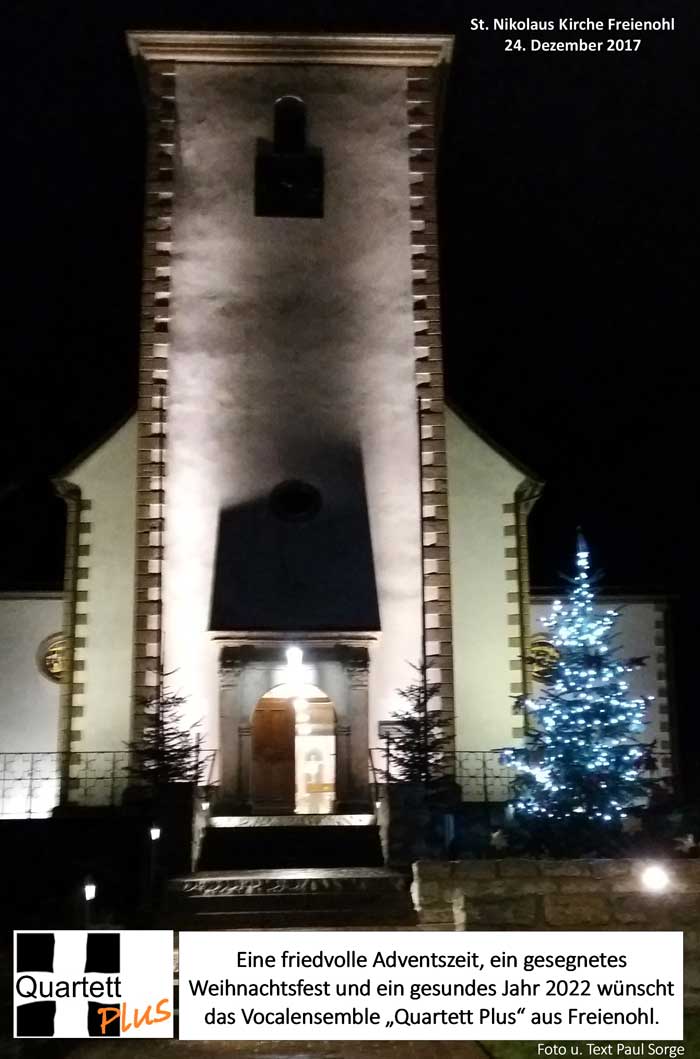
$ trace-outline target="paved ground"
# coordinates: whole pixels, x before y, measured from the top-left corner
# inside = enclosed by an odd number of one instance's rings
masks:
[[[187,1042],[173,1041],[148,1043],[134,1041],[114,1041],[87,1042],[70,1053],[70,1059],[145,1059],[197,1059],[235,1057],[239,1059],[483,1059],[487,1055],[478,1044],[470,1042],[281,1042]]]
[[[347,867],[343,868],[299,868],[212,870],[193,873],[183,877],[189,879],[209,878],[230,880],[266,880],[283,882],[288,880],[313,881],[320,881],[342,879],[370,879],[403,878],[402,874],[385,867]]]

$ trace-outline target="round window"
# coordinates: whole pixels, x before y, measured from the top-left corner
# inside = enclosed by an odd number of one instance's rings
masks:
[[[528,660],[532,675],[539,682],[547,681],[552,674],[560,658],[560,653],[557,647],[542,634],[536,634],[531,637],[530,650]]]
[[[272,490],[269,500],[270,509],[274,515],[282,521],[295,522],[304,522],[313,519],[318,513],[322,506],[322,498],[318,489],[309,483],[297,480],[290,480],[281,483]]]
[[[43,675],[55,683],[60,683],[67,677],[69,660],[68,640],[63,633],[56,633],[46,638],[40,645],[37,654],[37,662]]]

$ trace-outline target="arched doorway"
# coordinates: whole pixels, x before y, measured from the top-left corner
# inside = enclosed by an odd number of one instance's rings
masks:
[[[333,812],[335,800],[336,756],[336,714],[332,701],[315,685],[305,685],[293,691],[286,685],[278,685],[265,694],[257,703],[252,718],[252,758],[251,791],[254,811],[260,813],[324,814]]]

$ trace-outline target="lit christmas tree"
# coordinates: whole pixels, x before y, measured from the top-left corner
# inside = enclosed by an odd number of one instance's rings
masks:
[[[650,766],[651,746],[636,739],[645,726],[645,714],[649,699],[629,697],[625,675],[644,664],[643,658],[620,660],[612,646],[613,630],[618,616],[615,611],[595,612],[595,597],[589,572],[589,552],[585,541],[579,534],[576,561],[576,572],[567,602],[554,601],[550,615],[542,620],[554,650],[551,663],[540,677],[543,689],[538,697],[523,704],[527,712],[526,747],[504,751],[503,760],[519,771],[514,786],[513,810],[516,822],[538,825],[541,831],[559,832],[563,842],[575,842],[575,835],[603,842],[619,831],[628,809],[646,801],[650,788],[642,773]]]

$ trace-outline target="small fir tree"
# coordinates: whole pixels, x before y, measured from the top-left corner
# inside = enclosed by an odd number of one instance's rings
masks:
[[[651,745],[640,742],[637,735],[645,728],[645,712],[650,699],[629,697],[625,675],[644,664],[644,659],[619,659],[613,646],[614,628],[618,615],[612,609],[598,614],[594,609],[595,597],[589,572],[589,549],[579,534],[575,574],[567,602],[554,601],[549,617],[542,620],[556,653],[547,670],[540,674],[542,689],[539,697],[524,702],[527,715],[525,747],[504,751],[504,761],[516,769],[513,804],[515,822],[539,825],[540,829],[560,837],[562,848],[574,853],[578,835],[588,847],[607,844],[613,834],[619,834],[628,809],[645,801],[651,784],[641,774],[652,765]]]
[[[187,727],[183,722],[182,708],[185,701],[183,697],[164,689],[143,704],[146,719],[140,739],[127,743],[131,758],[129,772],[133,779],[157,791],[172,783],[183,782],[201,785],[209,758],[200,752],[199,721]]]
[[[396,691],[406,704],[406,708],[391,714],[390,761],[387,779],[395,779],[407,783],[419,783],[425,786],[434,786],[444,779],[448,771],[448,746],[451,741],[451,726],[439,708],[431,707],[431,702],[440,694],[440,683],[428,681],[426,663],[416,666],[412,665],[417,678],[404,688]]]

